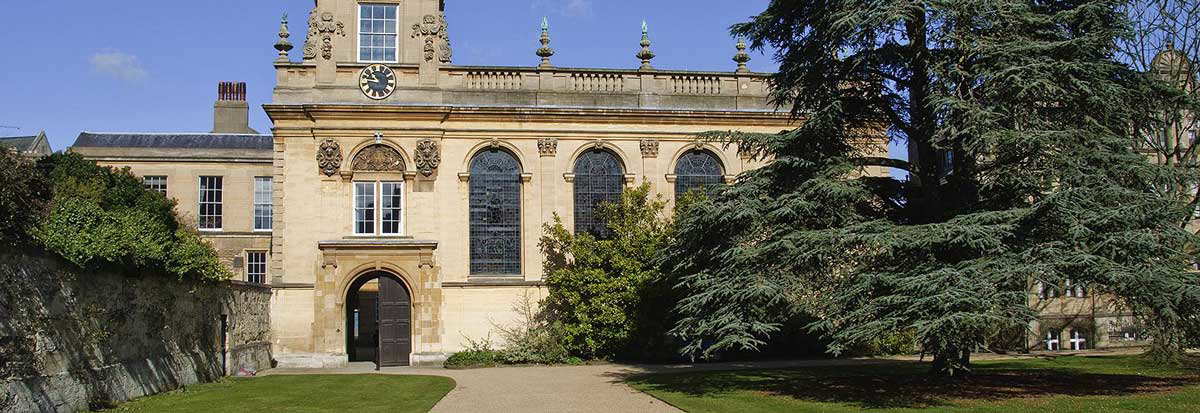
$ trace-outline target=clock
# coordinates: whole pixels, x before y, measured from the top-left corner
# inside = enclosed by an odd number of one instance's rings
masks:
[[[364,68],[360,74],[360,90],[368,97],[375,100],[380,100],[388,98],[396,88],[396,76],[392,69],[382,64],[374,64]]]

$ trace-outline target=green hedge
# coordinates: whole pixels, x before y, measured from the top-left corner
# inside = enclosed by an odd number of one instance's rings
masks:
[[[231,270],[221,263],[214,249],[200,238],[195,229],[183,223],[176,214],[174,201],[157,192],[145,188],[141,179],[131,174],[128,169],[118,170],[101,166],[74,153],[59,153],[41,159],[34,165],[6,153],[0,160],[3,171],[0,175],[0,218],[5,218],[0,227],[4,243],[18,246],[41,247],[83,268],[113,268],[171,274],[183,278],[206,280],[222,280],[231,277]]]

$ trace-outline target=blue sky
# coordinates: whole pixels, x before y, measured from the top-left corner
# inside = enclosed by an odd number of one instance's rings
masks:
[[[0,128],[0,136],[32,134],[45,129],[55,150],[69,146],[81,131],[138,132],[208,132],[211,128],[211,110],[219,80],[248,82],[252,127],[266,133],[271,126],[260,105],[268,102],[274,79],[274,44],[281,14],[289,13],[294,44],[293,59],[298,59],[311,0],[239,0],[161,1],[125,0],[119,1],[15,2],[7,5],[0,38],[6,39],[5,62],[0,68],[0,125],[22,129]],[[636,68],[641,20],[649,21],[656,67],[701,70],[733,70],[734,41],[728,34],[728,27],[766,8],[768,0],[667,0],[645,1],[605,0],[447,0],[447,9],[456,65],[537,65],[538,29],[542,16],[550,18],[556,66]],[[768,56],[753,54],[752,70],[773,71],[777,67]]]

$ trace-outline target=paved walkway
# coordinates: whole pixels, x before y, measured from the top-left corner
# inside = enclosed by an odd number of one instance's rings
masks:
[[[370,374],[429,375],[452,377],[457,383],[456,388],[434,407],[433,412],[495,412],[514,413],[537,412],[587,412],[608,413],[631,412],[680,412],[673,407],[623,384],[623,380],[632,375],[651,373],[754,369],[769,369],[874,364],[916,359],[914,357],[899,357],[895,359],[850,359],[715,363],[691,365],[633,365],[611,364],[581,366],[533,367],[502,367],[485,369],[457,370],[402,367],[386,368],[376,372],[372,363],[352,363],[349,367],[337,369],[277,369],[265,371],[262,375],[297,374]],[[1004,356],[996,355],[976,356],[976,359],[985,359],[1060,356],[1073,353],[1057,353]],[[1087,355],[1108,355],[1125,353],[1126,351],[1091,351]]]

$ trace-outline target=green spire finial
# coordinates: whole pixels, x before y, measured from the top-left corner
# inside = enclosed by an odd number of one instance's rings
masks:
[[[550,57],[554,55],[554,51],[550,46],[549,26],[547,17],[543,17],[540,40],[541,46],[535,53],[541,58],[541,62],[538,68],[548,68],[552,67],[550,60]]]

